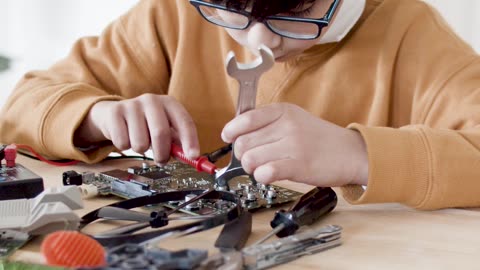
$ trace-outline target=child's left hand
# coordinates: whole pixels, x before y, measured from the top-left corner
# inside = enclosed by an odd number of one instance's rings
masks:
[[[319,186],[343,186],[349,184],[357,184],[366,185],[368,180],[368,159],[365,144],[360,134],[356,131],[341,127],[316,117],[294,104],[279,103],[270,105],[246,112],[236,117],[225,126],[221,136],[226,143],[235,142],[235,153],[247,173],[253,174],[256,180],[263,183],[269,183],[280,180],[289,180]]]

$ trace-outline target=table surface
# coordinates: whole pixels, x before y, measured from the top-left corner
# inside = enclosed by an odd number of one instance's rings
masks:
[[[436,211],[420,211],[396,204],[384,204],[355,206],[347,203],[337,190],[339,201],[335,210],[312,226],[316,228],[329,224],[335,224],[343,227],[341,246],[309,256],[305,256],[275,269],[392,269],[478,269],[478,256],[480,252],[480,209],[448,209]],[[143,161],[129,160],[112,160],[93,165],[84,164],[67,167],[56,167],[34,160],[20,156],[17,161],[43,178],[46,187],[62,186],[62,173],[68,170],[101,172],[113,169],[125,169],[131,166],[140,165]],[[216,252],[213,245],[221,227],[188,236],[166,241],[160,246],[170,249],[195,248],[204,249],[208,247],[210,254]],[[270,231],[269,222],[278,208],[271,208],[254,213],[252,233],[247,244],[254,242]],[[20,250],[13,254],[13,259],[39,263],[43,261],[39,248],[42,240],[40,236],[34,239]],[[80,216],[92,210],[115,201],[115,199],[95,198],[84,201],[85,208],[77,212]],[[304,193],[312,188],[306,185],[285,181],[277,184]]]

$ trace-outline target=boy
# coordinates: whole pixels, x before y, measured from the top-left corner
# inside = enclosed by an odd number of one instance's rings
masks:
[[[226,143],[235,141],[235,152],[245,170],[263,184],[285,179],[320,186],[341,186],[348,201],[355,203],[399,202],[420,209],[480,206],[480,198],[480,57],[455,35],[435,11],[424,3],[416,0],[249,0],[143,0],[127,14],[108,27],[100,37],[84,38],[77,42],[69,56],[46,71],[31,72],[24,77],[4,108],[1,118],[0,141],[29,144],[50,157],[78,159],[90,163],[100,161],[116,148],[143,152],[152,147],[156,162],[168,161],[170,141],[178,139],[187,155],[194,158],[202,151],[212,150]],[[243,61],[251,61],[260,43],[268,46],[274,53],[277,63],[259,82],[257,108],[234,118],[238,85],[224,70],[224,58],[231,49]]]

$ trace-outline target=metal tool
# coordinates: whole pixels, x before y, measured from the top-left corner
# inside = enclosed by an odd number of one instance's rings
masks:
[[[330,212],[334,209],[337,203],[337,197],[335,192],[330,188],[324,188],[316,187],[298,199],[296,202],[288,211],[282,210],[277,211],[274,218],[270,224],[273,229],[270,233],[252,245],[259,245],[274,235],[280,237],[284,237],[292,235],[302,226],[309,225],[313,223],[321,217]]]
[[[337,225],[329,225],[315,230],[309,230],[299,234],[294,235],[271,242],[263,244],[255,244],[238,251],[230,249],[228,250],[221,250],[221,252],[209,257],[205,260],[195,269],[198,270],[215,269],[220,270],[234,270],[249,269],[253,270],[269,268],[273,266],[291,261],[306,255],[313,254],[341,245],[341,234],[342,228]]]
[[[243,212],[241,216],[237,220],[225,225],[215,243],[215,247],[219,249],[220,252],[211,256],[204,260],[196,270],[218,269],[229,270],[239,270],[243,269],[243,259],[241,251],[249,237],[252,227],[252,214],[249,212]]]
[[[236,115],[246,112],[255,108],[256,102],[257,89],[258,81],[261,75],[272,67],[274,63],[274,58],[273,54],[269,48],[263,45],[259,46],[259,52],[260,56],[253,62],[245,64],[237,63],[234,52],[230,52],[227,56],[226,63],[227,73],[239,82],[239,88]],[[234,177],[247,174],[242,167],[240,161],[235,156],[233,148],[232,147],[231,159],[229,165],[216,173],[216,181],[217,187],[221,190],[228,190],[228,181]],[[254,181],[253,177],[250,178]]]
[[[274,242],[250,246],[242,250],[243,260],[243,269],[265,269],[276,265],[285,263],[296,259],[305,255],[309,255],[341,245],[341,227],[336,225],[328,225],[316,230],[311,230],[274,241]]]

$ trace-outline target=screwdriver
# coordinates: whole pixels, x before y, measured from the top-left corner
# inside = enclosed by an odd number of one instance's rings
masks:
[[[201,172],[205,172],[213,175],[217,171],[217,167],[211,162],[209,160],[206,156],[200,156],[199,158],[195,159],[191,159],[186,156],[183,151],[181,147],[176,144],[172,143],[171,146],[171,156],[177,158],[181,161],[188,164],[197,169],[197,171]]]
[[[276,212],[274,218],[270,223],[273,230],[265,236],[253,244],[254,245],[261,244],[274,235],[280,237],[284,237],[292,235],[302,226],[309,225],[313,223],[321,217],[327,214],[333,210],[337,203],[337,196],[333,189],[328,187],[326,188],[316,187],[307,193],[301,196],[290,209],[286,211],[282,209]]]

